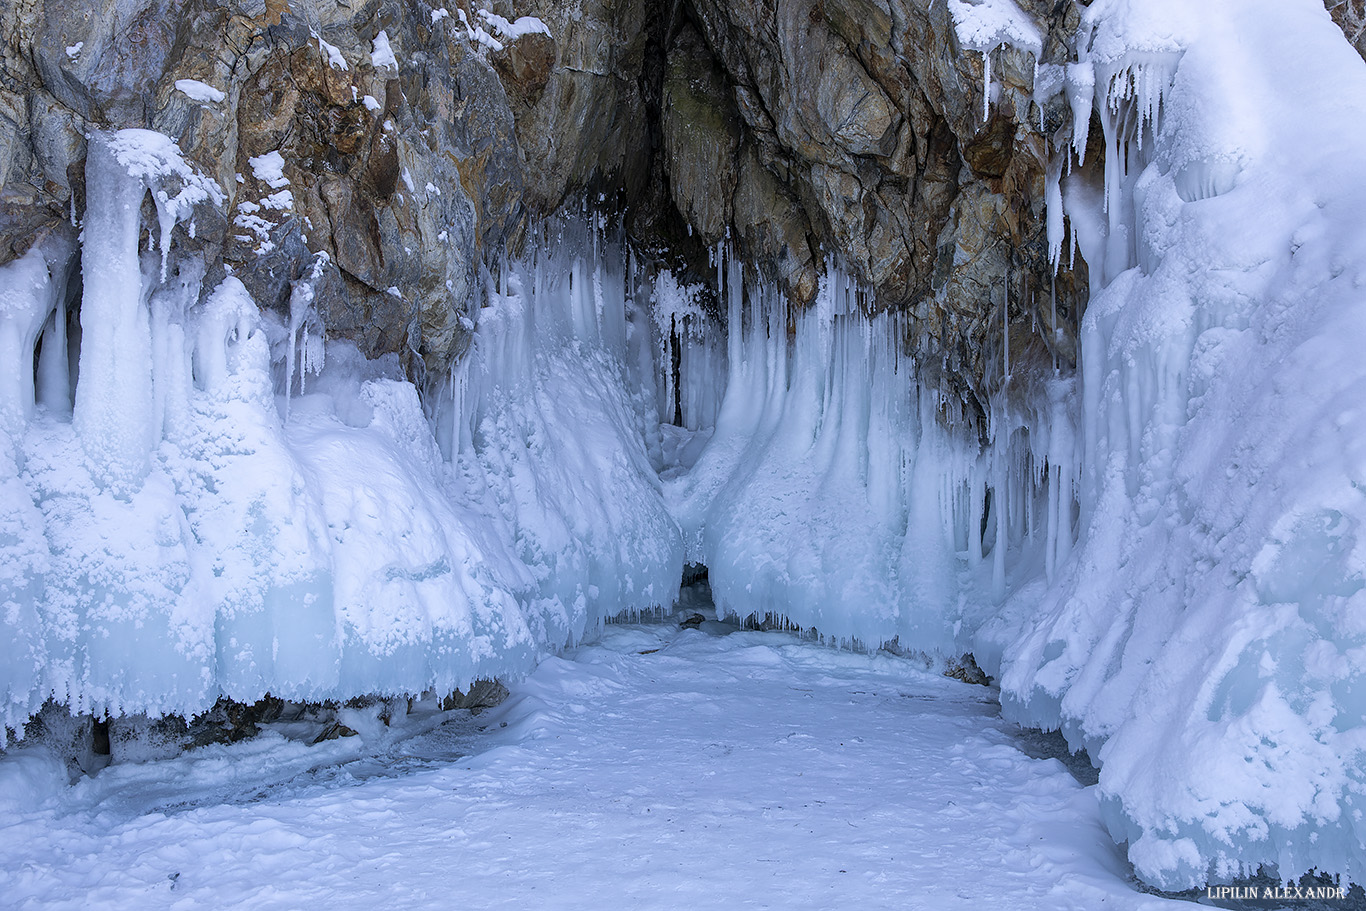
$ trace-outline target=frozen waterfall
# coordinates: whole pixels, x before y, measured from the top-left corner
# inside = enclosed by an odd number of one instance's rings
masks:
[[[65,291],[76,249],[54,236],[0,271],[0,337],[7,373],[0,391],[5,430],[0,456],[0,689],[2,722],[13,731],[49,697],[86,713],[196,713],[223,696],[250,702],[267,693],[303,701],[462,688],[475,678],[520,673],[542,653],[590,635],[607,617],[671,604],[682,567],[682,541],[666,510],[646,441],[659,439],[652,395],[635,392],[653,384],[649,316],[636,302],[629,256],[601,231],[571,224],[549,229],[525,260],[507,264],[476,314],[473,351],[433,400],[439,442],[419,395],[394,359],[366,362],[351,345],[308,336],[315,272],[296,281],[288,331],[266,316],[234,277],[206,289],[202,260],[174,252],[174,230],[200,205],[221,203],[218,187],[192,169],[164,135],[138,130],[93,137],[88,165],[91,200],[82,231],[79,372],[71,412]],[[150,191],[161,219],[160,254],[139,250],[139,209]],[[276,389],[271,336],[284,357],[286,382]]]
[[[1315,868],[1366,881],[1366,703],[1359,685],[1366,667],[1366,454],[1363,279],[1366,148],[1358,135],[1366,116],[1366,68],[1319,3],[1304,0],[1186,3],[1179,0],[1096,0],[1083,14],[1079,59],[1065,73],[1077,133],[1055,138],[1070,239],[1091,269],[1092,295],[1081,329],[1079,549],[1050,583],[1042,573],[1023,585],[975,637],[974,653],[1000,681],[1005,712],[1022,723],[1061,730],[1100,763],[1100,789],[1112,835],[1130,844],[1130,856],[1143,879],[1174,890],[1255,872],[1264,863],[1285,879]],[[1105,161],[1082,161],[1093,106],[1104,130]],[[1050,217],[1058,249],[1063,219]]]

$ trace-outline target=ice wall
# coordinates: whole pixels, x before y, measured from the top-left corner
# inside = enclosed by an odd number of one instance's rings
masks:
[[[1070,545],[1076,451],[1071,443],[1070,381],[1043,376],[1030,388],[1002,387],[999,410],[983,419],[965,411],[961,401],[921,382],[917,363],[903,353],[906,330],[896,314],[867,315],[871,302],[836,264],[830,263],[814,306],[791,314],[776,288],[756,278],[746,282],[740,264],[728,260],[719,253],[728,338],[726,391],[710,440],[692,470],[668,480],[667,497],[685,535],[689,561],[707,564],[718,608],[733,616],[783,619],[834,640],[876,646],[893,640],[908,648],[955,655],[1016,574],[1055,564]]]
[[[488,305],[481,311],[473,356],[457,367],[440,410],[443,444],[454,457],[464,484],[495,505],[510,524],[517,554],[534,572],[541,593],[534,610],[537,632],[556,645],[582,638],[609,617],[673,605],[684,565],[681,535],[665,506],[650,449],[658,450],[659,424],[651,391],[656,373],[648,307],[650,289],[623,243],[606,235],[596,219],[588,228],[571,222],[547,222],[526,260],[509,264],[488,291]]]
[[[80,363],[72,416],[66,355],[65,282],[75,262],[73,245],[51,237],[0,271],[0,417],[0,722],[14,730],[48,698],[94,713],[198,713],[221,695],[248,702],[266,694],[312,700],[456,689],[478,677],[518,673],[543,653],[591,634],[606,616],[671,604],[681,572],[682,539],[665,509],[649,450],[659,435],[651,397],[637,392],[654,377],[651,337],[621,245],[609,243],[600,225],[561,228],[540,238],[525,261],[505,265],[471,324],[474,351],[425,403],[393,358],[368,363],[346,342],[319,343],[313,271],[295,282],[288,321],[261,311],[240,282],[229,276],[206,288],[204,262],[176,247],[180,224],[200,206],[222,205],[219,188],[188,165],[170,139],[144,130],[92,136],[81,256]],[[157,209],[157,250],[140,249],[139,211],[149,192]]]
[[[1248,0],[1192,4],[1177,0],[1098,0],[1085,10],[1079,60],[1067,69],[1077,128],[1062,183],[1070,236],[1090,266],[1093,295],[1081,329],[1083,461],[1079,550],[1052,586],[1042,579],[1022,588],[976,638],[976,655],[1000,680],[1006,713],[1033,726],[1057,727],[1101,763],[1100,788],[1112,834],[1130,843],[1130,856],[1145,881],[1180,889],[1272,866],[1284,878],[1314,867],[1366,882],[1366,695],[1366,497],[1366,359],[1364,203],[1366,68],[1315,0]],[[1105,161],[1080,163],[1092,103],[1105,128]]]

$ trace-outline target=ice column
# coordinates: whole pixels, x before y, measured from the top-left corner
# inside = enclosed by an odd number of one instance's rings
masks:
[[[136,487],[146,475],[160,430],[152,380],[152,339],[138,247],[141,205],[148,188],[152,189],[161,228],[162,278],[165,274],[171,228],[199,202],[224,199],[216,183],[193,172],[172,140],[160,134],[143,130],[125,130],[117,133],[91,135],[87,163],[87,201],[82,250],[83,272],[81,378],[76,395],[74,422],[97,478],[113,487]],[[165,185],[178,180],[180,190],[172,197]]]
[[[35,379],[33,369],[33,352],[39,334],[64,291],[65,283],[61,276],[54,280],[50,274],[42,243],[36,243],[25,256],[0,268],[0,423],[13,434],[20,431],[31,414],[35,399]]]

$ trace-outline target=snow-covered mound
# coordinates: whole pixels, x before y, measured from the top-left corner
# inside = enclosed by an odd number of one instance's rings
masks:
[[[539,653],[578,640],[611,615],[670,604],[682,569],[682,539],[665,510],[643,430],[654,425],[651,400],[626,392],[649,384],[651,338],[627,288],[624,255],[586,229],[551,241],[503,271],[504,288],[487,296],[469,357],[443,400],[439,444],[418,394],[394,361],[367,362],[347,343],[321,344],[311,308],[314,275],[296,281],[288,327],[262,311],[232,276],[206,290],[203,261],[172,248],[173,230],[201,204],[222,204],[217,185],[193,171],[168,138],[144,130],[92,137],[80,263],[84,275],[78,371],[68,362],[65,280],[74,250],[52,237],[0,272],[0,723],[15,729],[49,697],[81,711],[193,713],[224,696],[251,702],[264,694],[314,700],[461,688],[475,678],[523,671]],[[139,252],[139,209],[150,189],[160,217],[160,253]]]
[[[1082,327],[1083,463],[1079,549],[1058,583],[1024,586],[977,639],[977,656],[999,677],[1008,714],[1026,723],[1060,728],[1101,763],[1100,784],[1111,832],[1130,841],[1130,856],[1144,879],[1172,889],[1274,865],[1284,878],[1314,867],[1366,882],[1366,591],[1366,220],[1366,68],[1316,0],[1098,0],[1085,11],[1079,62],[1067,69],[1081,151],[1093,98],[1105,131],[1105,168],[1075,166],[1062,187],[1073,235],[1090,268],[1094,293]]]

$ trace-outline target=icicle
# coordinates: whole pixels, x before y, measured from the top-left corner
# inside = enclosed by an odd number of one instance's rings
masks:
[[[0,268],[0,372],[0,426],[16,435],[21,431],[31,415],[35,403],[34,346],[60,296],[40,244],[35,244],[24,256]]]
[[[1054,155],[1047,168],[1045,187],[1045,203],[1046,233],[1050,263],[1055,273],[1060,265],[1065,232],[1065,212],[1061,189],[1061,178],[1064,153]]]
[[[299,380],[300,396],[306,395],[306,375],[309,371],[308,354],[310,348],[308,327],[306,324],[302,326],[302,341],[301,360],[299,376]],[[286,405],[286,419],[288,419],[288,399]]]
[[[1009,330],[1009,262],[1005,268],[1003,287],[1003,333],[1004,337],[1003,354],[1003,383],[1008,383],[1010,379],[1009,349],[1010,345]]]
[[[1050,277],[1050,306],[1051,310],[1050,323],[1050,330],[1053,337],[1051,345],[1054,375],[1059,371],[1057,348],[1061,337],[1057,321],[1057,311],[1056,270]]]
[[[993,548],[993,572],[992,577],[993,597],[998,601],[1003,600],[1006,592],[1005,563],[1008,536],[1006,511],[1008,499],[1004,446],[997,440],[993,454],[994,472],[994,489],[992,501],[992,509],[995,514],[996,537]],[[997,433],[1005,433],[1003,428]]]
[[[286,371],[284,421],[289,419],[296,362],[296,349],[299,355],[299,377],[300,395],[305,394],[306,386],[305,374],[311,369],[315,372],[321,368],[321,364],[311,364],[308,327],[307,322],[316,315],[312,305],[316,295],[316,287],[330,258],[325,251],[315,252],[313,263],[307,275],[292,283],[289,306],[290,314],[290,341],[286,356]]]
[[[37,401],[54,414],[68,415],[71,409],[70,378],[68,358],[67,315],[65,301],[59,299],[41,335],[42,343],[39,357],[37,381]]]
[[[984,124],[989,120],[992,77],[992,72],[991,55],[996,48],[990,48],[983,51],[984,88],[983,93],[983,120]]]
[[[1066,90],[1073,117],[1072,147],[1080,164],[1084,164],[1089,135],[1096,79],[1094,67],[1089,61],[1068,64],[1066,68]]]
[[[104,481],[140,482],[148,467],[155,436],[151,380],[151,345],[147,314],[142,304],[142,276],[137,253],[141,202],[146,190],[141,180],[130,176],[106,137],[92,136],[87,157],[87,200],[82,265],[84,273],[80,369],[81,381],[77,387],[74,422],[92,462],[100,465]]]
[[[969,486],[969,522],[967,532],[969,564],[975,567],[981,563],[983,558],[982,526],[985,503],[985,479],[980,460],[971,471]]]

